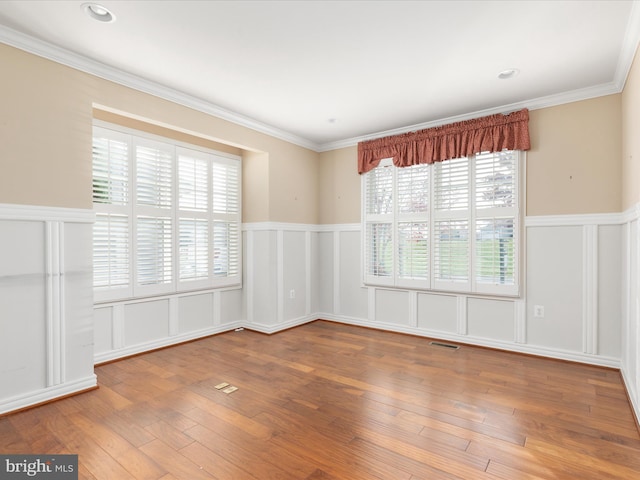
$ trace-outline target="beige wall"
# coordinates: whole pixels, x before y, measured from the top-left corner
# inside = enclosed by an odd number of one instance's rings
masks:
[[[123,126],[129,128],[159,136],[172,139],[181,142],[235,155],[242,156],[243,152],[240,148],[213,141],[200,137],[145,122],[111,112],[101,110],[97,108],[93,108],[93,118],[99,120]]]
[[[91,208],[91,129],[94,109],[112,112],[141,121],[250,152],[262,152],[268,161],[268,175],[264,175],[264,168],[250,168],[247,174],[258,173],[260,178],[246,178],[244,217],[257,221],[316,223],[318,215],[317,190],[317,153],[210,115],[98,78],[4,45],[0,45],[0,63],[4,67],[0,79],[0,104],[4,108],[0,122],[0,172],[0,203],[8,203],[80,208]],[[255,189],[259,201],[251,201]],[[250,211],[258,204],[258,210]]]
[[[527,215],[547,215],[621,212],[621,95],[612,95],[529,112],[532,148],[527,154]],[[320,188],[321,192],[320,215],[321,223],[356,223],[360,221],[360,180],[357,172],[357,151],[356,146],[320,154]]]
[[[95,109],[111,112],[197,137],[204,143],[217,142],[218,147],[241,153],[244,160],[244,222],[270,221],[313,224],[356,223],[360,221],[360,177],[356,172],[356,146],[320,154],[218,118],[72,69],[4,45],[0,45],[0,60],[4,68],[0,80],[0,104],[5,112],[0,120],[0,203],[91,208],[91,124]],[[536,215],[617,212],[639,201],[640,137],[640,69],[636,60],[624,93],[533,111],[530,122],[532,149],[527,156],[527,215]],[[625,127],[623,152],[622,128],[623,118]]]
[[[245,151],[243,155],[242,170],[243,168],[243,195],[242,199],[243,209],[243,222],[248,223],[268,221],[270,208],[269,199],[269,154],[262,152],[253,152]]]
[[[622,201],[623,211],[640,202],[640,53],[636,52],[636,56],[622,94]]]
[[[0,44],[0,63],[2,70],[0,77],[0,203],[6,203],[91,208],[91,102],[87,100],[87,93],[91,88],[87,75],[52,62],[44,61],[7,46]]]
[[[357,146],[353,146],[336,150],[320,153],[319,181],[320,185],[319,218],[321,224],[359,223],[361,214],[361,178],[357,171]]]
[[[532,148],[527,154],[527,215],[552,215],[621,212],[621,95],[612,95],[538,110],[530,111],[530,129]]]

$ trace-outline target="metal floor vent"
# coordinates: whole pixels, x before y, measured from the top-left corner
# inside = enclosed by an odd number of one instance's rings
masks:
[[[454,350],[458,350],[460,348],[458,345],[454,345],[440,342],[432,341],[431,340],[430,345],[435,346],[446,348]]]

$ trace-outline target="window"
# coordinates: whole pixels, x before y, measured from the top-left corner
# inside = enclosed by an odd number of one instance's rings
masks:
[[[93,199],[96,215],[93,244],[95,298],[99,301],[172,293],[178,291],[239,285],[241,281],[240,230],[240,214],[241,164],[239,158],[190,146],[117,127],[94,126],[93,139]]]
[[[492,294],[515,295],[519,293],[520,151],[503,151],[495,153],[483,153],[471,157],[401,168],[394,167],[389,160],[382,161],[379,166],[363,176],[364,279],[367,284],[396,287]]]

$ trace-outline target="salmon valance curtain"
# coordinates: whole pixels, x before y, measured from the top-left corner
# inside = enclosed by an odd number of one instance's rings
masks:
[[[483,152],[496,152],[504,150],[530,150],[530,140],[528,126],[529,115],[527,108],[507,115],[498,114],[418,131],[360,142],[358,146],[358,172],[362,174],[374,169],[383,158],[392,158],[395,166],[404,167],[422,163],[432,163],[471,155]]]

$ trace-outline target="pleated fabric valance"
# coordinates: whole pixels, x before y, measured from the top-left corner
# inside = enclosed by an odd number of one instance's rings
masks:
[[[358,173],[365,173],[376,167],[383,158],[392,158],[394,166],[403,167],[423,163],[432,163],[467,156],[484,152],[496,152],[504,150],[530,150],[530,140],[528,127],[529,113],[527,108],[507,115],[498,114],[418,131],[360,142],[358,146]]]

